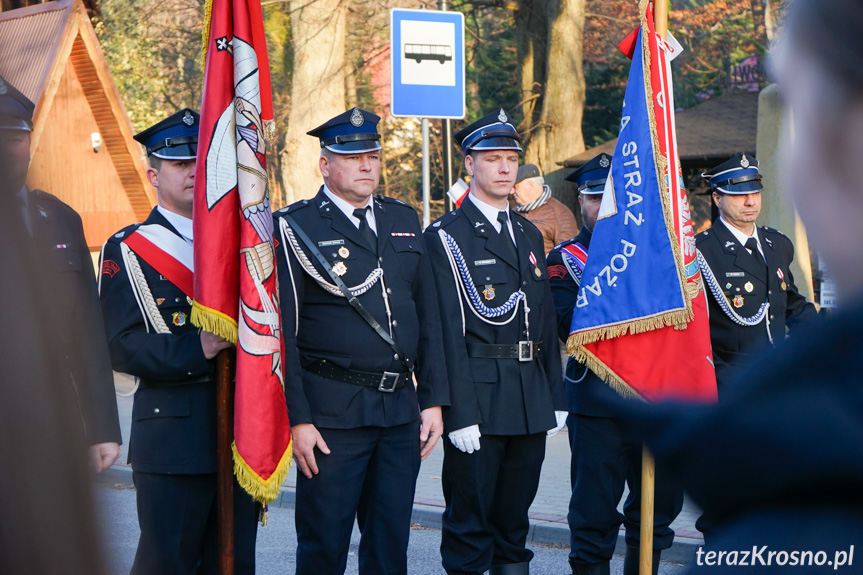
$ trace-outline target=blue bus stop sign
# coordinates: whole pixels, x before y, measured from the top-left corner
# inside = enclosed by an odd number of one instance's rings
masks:
[[[398,117],[444,118],[460,119],[465,116],[464,19],[463,13],[419,10],[391,9],[391,61],[392,65],[391,114]]]

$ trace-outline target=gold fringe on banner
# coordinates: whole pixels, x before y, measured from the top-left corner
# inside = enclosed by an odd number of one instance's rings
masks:
[[[205,70],[207,51],[210,38],[212,13],[213,0],[207,0],[205,5],[204,22],[203,20],[204,26],[202,34],[202,43],[200,57],[201,69]]]
[[[575,356],[578,349],[582,346],[607,339],[610,339],[626,335],[633,335],[667,327],[673,327],[677,329],[684,329],[694,316],[691,306],[689,309],[681,309],[655,316],[610,326],[606,326],[572,334],[567,339],[567,351],[571,356]]]
[[[232,443],[234,467],[234,473],[240,486],[256,500],[265,505],[273,501],[279,496],[281,485],[287,477],[291,466],[292,450],[292,441],[291,441],[273,473],[268,479],[263,479],[247,464],[237,450],[236,443]]]
[[[584,364],[601,379],[605,382],[621,396],[627,399],[634,399],[646,401],[640,394],[627,384],[603,362],[584,348],[579,348],[573,356],[576,360]]]
[[[236,345],[238,338],[238,326],[236,321],[229,316],[217,310],[203,306],[196,301],[193,304],[190,319],[193,325],[223,338]]]

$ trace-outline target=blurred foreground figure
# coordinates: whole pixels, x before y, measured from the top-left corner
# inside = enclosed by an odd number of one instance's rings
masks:
[[[683,478],[690,493],[717,524],[711,547],[698,554],[692,568],[717,573],[737,573],[744,564],[748,573],[777,572],[820,573],[833,568],[856,573],[854,561],[863,562],[859,549],[855,558],[852,546],[863,540],[863,502],[860,498],[863,470],[863,391],[858,357],[863,341],[863,268],[860,264],[859,247],[863,242],[863,188],[858,170],[863,149],[863,4],[859,0],[798,0],[791,6],[784,37],[775,59],[777,76],[793,113],[793,131],[786,140],[784,171],[811,240],[834,272],[842,300],[836,316],[740,373],[728,386],[719,405],[704,409],[686,408],[686,414],[670,410],[655,420],[649,441],[659,461],[669,462]],[[718,554],[709,557],[704,551],[725,551],[720,565]]]
[[[39,303],[48,315],[50,329],[44,334],[55,341],[56,358],[62,373],[54,381],[56,392],[80,410],[76,432],[83,434],[89,449],[90,465],[96,473],[111,466],[119,456],[121,436],[111,368],[96,287],[96,279],[80,216],[69,206],[50,193],[29,189],[26,183],[29,171],[31,138],[34,104],[6,80],[0,77],[0,131],[2,135],[3,201],[13,217],[21,222],[22,228],[13,245],[29,244],[36,265],[50,277],[50,298]]]
[[[0,573],[38,575],[73,573],[101,574],[105,572],[101,563],[96,526],[91,505],[89,480],[82,454],[85,446],[80,433],[81,417],[77,405],[56,389],[65,371],[53,332],[56,328],[48,313],[54,286],[50,267],[40,265],[36,247],[24,239],[28,233],[16,200],[20,191],[21,155],[17,153],[24,138],[29,145],[29,130],[0,130],[0,270],[0,315],[5,323],[0,335],[0,431],[5,440],[0,443],[0,511]],[[10,88],[0,79],[0,92],[9,93]],[[11,125],[11,119],[0,114],[0,122]],[[26,157],[29,162],[29,146],[24,145]]]

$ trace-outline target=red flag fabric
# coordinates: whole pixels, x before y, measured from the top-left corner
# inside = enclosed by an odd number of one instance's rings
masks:
[[[621,50],[632,58],[638,58],[643,68],[644,92],[658,173],[662,176],[658,180],[666,224],[670,236],[676,239],[679,249],[674,250],[685,279],[685,292],[691,306],[691,313],[685,325],[639,327],[614,326],[620,335],[592,341],[584,339],[576,345],[577,338],[571,338],[570,350],[623,396],[636,397],[651,402],[670,400],[694,402],[714,402],[717,397],[715,374],[712,359],[706,298],[697,261],[694,232],[678,156],[675,129],[673,90],[669,55],[676,51],[655,33],[652,3],[640,0],[641,27],[620,44]],[[591,253],[595,252],[596,233],[591,246]],[[601,212],[597,227],[603,224]]]
[[[198,327],[228,339],[237,345],[233,456],[234,471],[240,485],[262,504],[275,499],[291,464],[291,441],[282,370],[282,343],[265,150],[265,134],[271,133],[273,113],[268,63],[260,0],[209,0],[207,12],[205,75],[197,160],[193,219],[194,235],[195,294],[191,320]]]

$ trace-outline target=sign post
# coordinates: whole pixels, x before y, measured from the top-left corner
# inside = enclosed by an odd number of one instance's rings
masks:
[[[417,117],[423,119],[423,222],[426,227],[430,220],[430,184],[428,150],[428,118],[438,118],[447,120],[453,118],[462,119],[465,115],[464,15],[458,12],[391,9],[391,61],[392,65],[391,114],[396,117]],[[444,158],[450,159],[447,149],[449,142],[444,142]],[[447,187],[452,183],[446,182]]]

